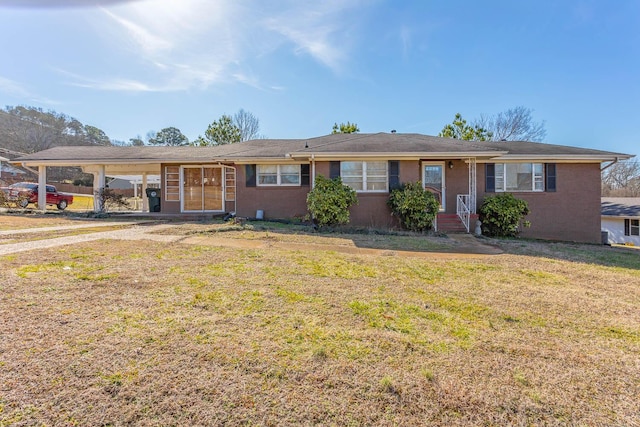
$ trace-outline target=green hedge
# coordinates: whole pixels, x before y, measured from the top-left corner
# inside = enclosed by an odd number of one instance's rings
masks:
[[[307,207],[314,221],[319,227],[346,224],[349,222],[350,218],[349,208],[358,202],[355,190],[343,184],[340,178],[329,179],[319,174],[315,179],[314,189],[307,194]]]
[[[434,195],[430,192],[425,190],[419,181],[414,183],[405,183],[399,188],[391,191],[387,204],[391,208],[392,214],[398,218],[402,227],[405,229],[413,231],[424,231],[432,228],[434,220],[439,209],[439,204]]]
[[[524,221],[524,217],[531,212],[526,201],[515,198],[511,193],[506,193],[493,196],[486,196],[480,208],[480,220],[482,223],[482,230],[483,234],[493,237],[515,237],[520,231],[521,224],[525,227],[531,226],[528,221]]]

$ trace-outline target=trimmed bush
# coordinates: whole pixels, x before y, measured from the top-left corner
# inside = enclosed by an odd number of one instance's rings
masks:
[[[523,221],[525,216],[531,212],[526,201],[515,198],[510,192],[498,195],[485,197],[480,209],[480,220],[482,223],[482,230],[483,234],[493,237],[515,237],[520,231],[520,223],[525,227],[531,226],[528,221]]]
[[[419,181],[414,183],[405,183],[401,187],[391,191],[387,204],[391,208],[392,214],[398,218],[402,227],[405,229],[413,231],[424,231],[432,228],[434,220],[439,209],[439,204],[434,195],[430,192],[425,190]]]
[[[348,223],[350,219],[349,209],[352,205],[357,204],[357,198],[356,191],[349,187],[343,184],[340,178],[329,179],[321,175],[316,177],[314,187],[307,195],[307,205],[313,219],[319,227],[339,225]]]

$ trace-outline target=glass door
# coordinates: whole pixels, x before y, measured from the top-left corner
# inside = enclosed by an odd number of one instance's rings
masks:
[[[440,205],[440,210],[445,211],[445,191],[444,162],[430,163],[425,162],[423,165],[423,185],[426,191],[433,193]]]
[[[197,167],[187,166],[183,168],[183,184],[182,188],[183,194],[183,212],[224,211],[223,196],[222,167],[217,167],[197,166]]]

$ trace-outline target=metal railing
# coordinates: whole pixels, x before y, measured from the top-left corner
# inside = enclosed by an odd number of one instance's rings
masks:
[[[470,214],[471,214],[469,205],[470,201],[470,195],[466,194],[467,195],[457,195],[457,208],[456,213],[463,223],[468,234],[469,231],[470,223]]]

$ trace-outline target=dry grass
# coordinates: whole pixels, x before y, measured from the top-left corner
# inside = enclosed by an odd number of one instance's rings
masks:
[[[0,282],[0,425],[553,425],[640,425],[640,262],[635,251],[603,253],[585,257],[596,247],[575,245],[566,247],[522,242],[507,243],[508,254],[477,259],[426,259],[273,249],[240,249],[141,242],[106,241],[2,257]]]
[[[21,214],[0,214],[0,230],[15,230],[31,228],[37,228],[55,226],[60,226],[73,224],[73,220],[61,215],[47,214],[45,215],[37,213],[29,214],[19,213]]]

